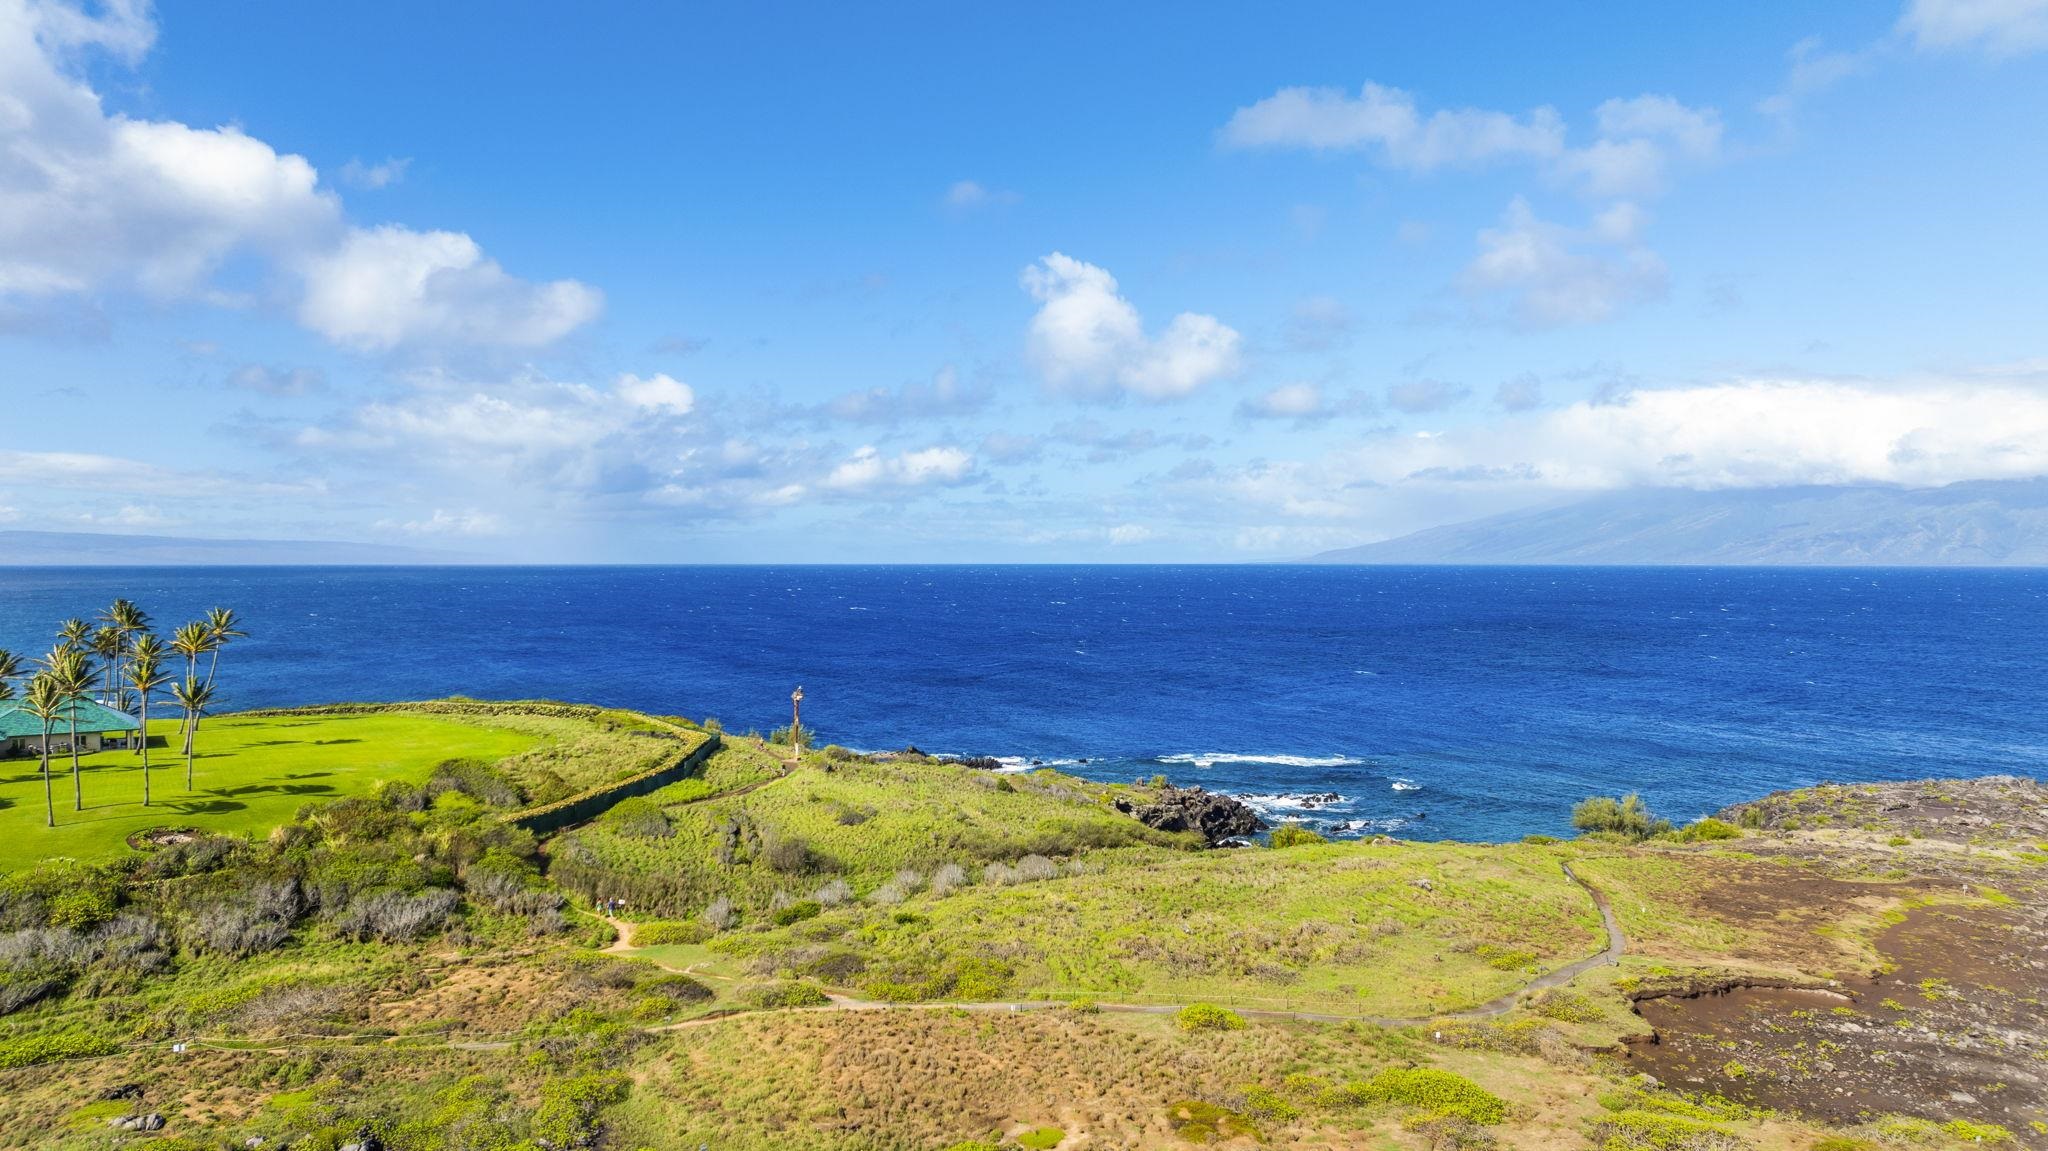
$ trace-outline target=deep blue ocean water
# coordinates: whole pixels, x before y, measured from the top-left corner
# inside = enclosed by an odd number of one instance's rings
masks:
[[[719,719],[734,732],[786,723],[790,689],[804,686],[806,722],[832,743],[1037,760],[1101,779],[1154,775],[1244,795],[1272,815],[1299,815],[1343,833],[1491,840],[1565,829],[1570,803],[1587,794],[1640,790],[1658,811],[1681,820],[1777,788],[1840,780],[2048,771],[2048,570],[1570,569],[1194,567],[841,567],[0,569],[0,647],[40,654],[59,620],[129,596],[167,627],[218,603],[238,608],[253,635],[227,650],[221,678],[227,708],[443,696],[552,697]]]

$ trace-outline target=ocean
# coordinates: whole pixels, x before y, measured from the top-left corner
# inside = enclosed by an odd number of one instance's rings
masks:
[[[1096,779],[1168,778],[1242,796],[1272,819],[1299,818],[1333,834],[1495,840],[1567,830],[1570,804],[1588,794],[1639,791],[1659,813],[1680,821],[1779,788],[1835,781],[2011,773],[2041,777],[2048,762],[2048,570],[1122,566],[311,568],[0,569],[0,645],[28,657],[46,650],[58,621],[128,596],[166,629],[217,604],[236,608],[252,633],[223,656],[222,706],[234,708],[460,695],[597,702],[720,721],[733,732],[787,723],[791,689],[804,687],[804,720],[826,741],[853,747],[1001,757],[1012,770],[1042,764]]]

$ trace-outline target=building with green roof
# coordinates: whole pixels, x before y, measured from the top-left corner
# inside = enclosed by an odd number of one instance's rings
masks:
[[[134,717],[98,701],[79,695],[68,706],[75,712],[78,749],[82,755],[108,749],[130,748],[140,736],[140,724]],[[41,719],[16,701],[0,701],[0,757],[38,755],[43,734]],[[50,754],[68,754],[71,748],[72,714],[66,711],[52,724]]]

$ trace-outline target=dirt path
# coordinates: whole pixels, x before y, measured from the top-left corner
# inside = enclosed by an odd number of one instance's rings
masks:
[[[1235,1009],[1240,1016],[1253,1020],[1334,1023],[1361,1022],[1389,1028],[1423,1025],[1435,1021],[1491,1018],[1506,1013],[1529,994],[1564,985],[1590,969],[1616,963],[1625,951],[1626,939],[1605,895],[1573,872],[1568,863],[1560,863],[1566,876],[1588,893],[1600,913],[1607,935],[1607,945],[1601,952],[1539,976],[1506,995],[1465,1010],[1418,1017],[1392,1017],[1262,1009]],[[753,1015],[806,1011],[938,1010],[1004,1013],[1051,1009],[1067,1005],[1060,1000],[890,1003],[828,992],[829,1004],[816,1007],[780,1008],[750,1011],[723,1010],[682,1022],[640,1028],[643,1033],[660,1034],[714,1025],[741,1014]],[[1172,1015],[1185,1008],[1183,1004],[1098,1003],[1097,1009],[1104,1012],[1147,1015]],[[630,955],[631,922],[587,911],[581,913],[609,922],[619,933],[619,940],[602,950],[607,954]],[[517,1041],[499,1040],[414,1045],[472,1051],[507,1050]],[[199,1038],[188,1042],[217,1049],[249,1049],[234,1040]],[[731,977],[698,972],[649,961],[664,971],[731,981]],[[330,1042],[348,1042],[371,1038],[392,1042],[393,1036],[324,1036]],[[166,1043],[145,1043],[133,1047],[165,1048]],[[290,1048],[263,1048],[282,1053]]]

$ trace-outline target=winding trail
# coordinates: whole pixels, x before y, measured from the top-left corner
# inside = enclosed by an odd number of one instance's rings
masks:
[[[1394,1017],[1263,1009],[1233,1009],[1242,1017],[1255,1020],[1336,1023],[1360,1022],[1388,1028],[1418,1026],[1441,1021],[1487,1019],[1506,1013],[1531,994],[1564,985],[1589,970],[1617,963],[1626,950],[1626,938],[1605,894],[1577,875],[1567,862],[1559,861],[1565,876],[1588,893],[1601,917],[1607,937],[1606,947],[1599,953],[1540,975],[1520,988],[1466,1010],[1415,1017]],[[827,992],[830,1002],[824,1006],[718,1011],[682,1022],[638,1028],[644,1034],[661,1034],[711,1026],[741,1015],[754,1016],[794,1012],[935,1010],[1005,1013],[1052,1009],[1068,1005],[1063,1000],[890,1003]],[[216,1050],[263,1050],[281,1055],[291,1052],[293,1046],[201,1037],[186,1042]],[[406,1046],[474,1051],[499,1051],[514,1048],[519,1040],[449,1041],[438,1044],[421,1043],[413,1036]],[[1142,1015],[1172,1015],[1183,1009],[1183,1004],[1096,1003],[1098,1011]],[[619,940],[602,951],[629,957],[630,922],[584,910],[585,915],[606,920],[619,930]],[[393,1044],[401,1037],[378,1035],[320,1036],[327,1044],[359,1042],[372,1039]],[[650,961],[660,969],[699,978],[731,979]],[[168,1041],[126,1045],[132,1049],[169,1047]]]

